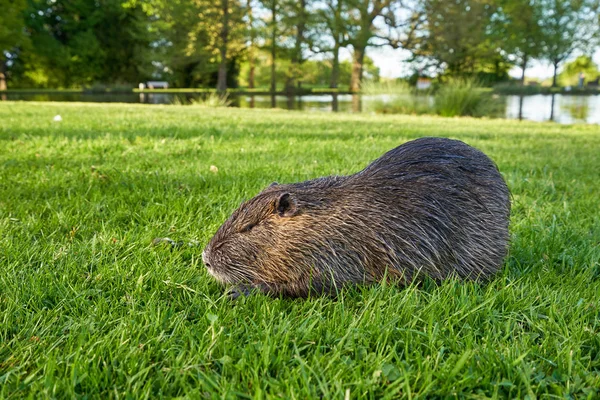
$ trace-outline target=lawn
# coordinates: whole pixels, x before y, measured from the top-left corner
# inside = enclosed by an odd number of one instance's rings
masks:
[[[503,397],[596,398],[600,394],[600,127],[490,120],[314,113],[243,109],[212,109],[190,106],[168,106],[0,102],[0,398],[86,397],[296,398],[360,398]],[[273,181],[292,182],[330,174],[352,174],[389,149],[413,138],[432,135],[458,138],[484,151],[496,161],[512,192],[511,251],[500,274],[486,285],[451,281],[408,288],[385,286],[344,290],[338,299],[316,298],[305,300],[274,299],[258,295],[231,302],[204,269],[200,252],[217,228],[242,200],[249,198]],[[151,245],[158,237],[169,237],[183,246]],[[52,120],[59,113],[63,122]]]

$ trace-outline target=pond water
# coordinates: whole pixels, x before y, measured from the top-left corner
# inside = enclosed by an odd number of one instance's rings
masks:
[[[538,121],[553,121],[564,124],[579,123],[600,124],[600,95],[587,96],[565,95],[541,95],[521,96],[512,95],[499,97],[497,100],[505,111],[496,116],[512,119],[522,119]],[[287,96],[251,95],[241,94],[229,96],[232,107],[255,108],[271,108],[274,104],[277,108],[300,110],[330,112],[373,112],[373,105],[386,99],[390,95],[317,95]],[[153,104],[185,104],[204,95],[200,94],[160,93],[93,94],[83,93],[7,93],[0,95],[0,100],[25,101],[53,101],[106,102],[142,103]]]

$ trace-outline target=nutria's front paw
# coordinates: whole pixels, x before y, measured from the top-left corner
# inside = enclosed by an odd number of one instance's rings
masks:
[[[242,296],[248,296],[254,293],[272,294],[271,290],[269,286],[263,283],[257,283],[259,284],[254,284],[238,285],[230,287],[227,289],[226,293],[230,299],[234,300]]]
[[[241,296],[247,296],[251,294],[255,288],[253,286],[249,285],[239,285],[237,286],[229,287],[226,292],[227,296],[232,300],[235,300]]]

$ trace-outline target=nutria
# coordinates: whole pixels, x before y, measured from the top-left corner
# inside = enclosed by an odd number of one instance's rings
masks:
[[[234,297],[254,289],[273,295],[304,297],[311,293],[334,293],[344,285],[377,282],[385,278],[405,284],[425,275],[438,281],[449,277],[484,280],[498,271],[507,252],[509,238],[508,229],[510,208],[509,191],[495,164],[482,152],[460,141],[441,138],[423,138],[408,142],[388,152],[361,171],[350,176],[330,176],[293,184],[273,184],[238,208],[218,230],[203,252],[203,260],[210,273],[219,281],[233,286],[230,294]]]

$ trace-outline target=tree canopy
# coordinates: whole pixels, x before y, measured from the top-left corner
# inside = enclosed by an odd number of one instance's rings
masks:
[[[368,0],[8,0],[0,1],[0,89],[6,88],[6,81],[16,87],[76,87],[100,85],[125,85],[131,87],[148,80],[165,80],[175,87],[211,87],[223,90],[241,85],[293,91],[305,85],[318,85],[358,90],[362,80],[379,77],[368,56],[370,47],[402,48],[408,50],[415,70],[443,77],[474,75],[491,82],[506,79],[508,71],[514,64],[522,68],[524,79],[526,69],[534,59],[553,64],[555,71],[554,85],[561,65],[578,54],[590,54],[598,47],[600,38],[599,0]]]

